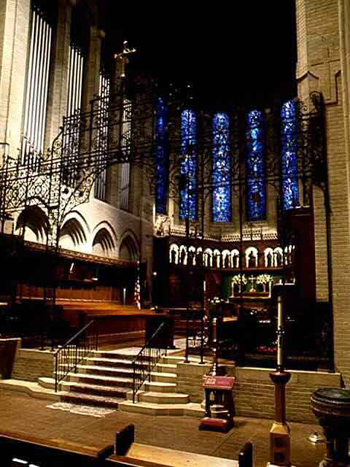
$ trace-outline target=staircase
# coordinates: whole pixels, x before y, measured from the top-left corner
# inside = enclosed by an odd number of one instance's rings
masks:
[[[189,395],[176,393],[177,364],[184,359],[180,357],[163,357],[151,374],[151,381],[146,381],[137,395],[137,403],[132,403],[133,374],[132,363],[135,355],[127,355],[113,351],[92,351],[77,368],[76,372],[71,372],[65,380],[59,383],[59,393],[62,402],[70,402],[79,404],[113,408],[140,413],[182,415],[185,408],[191,408],[195,404],[189,404]],[[39,385],[49,389],[54,389],[54,380],[50,378],[39,378]],[[199,415],[203,415],[202,409]]]

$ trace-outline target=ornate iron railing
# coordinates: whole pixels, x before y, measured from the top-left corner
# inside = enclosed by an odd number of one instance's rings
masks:
[[[60,382],[65,379],[70,372],[76,372],[78,364],[91,353],[91,351],[98,349],[98,335],[96,321],[92,320],[62,346],[59,347],[55,354],[55,390],[57,393]]]
[[[169,323],[165,321],[161,323],[148,341],[142,348],[133,361],[133,403],[135,403],[137,393],[141,388],[147,379],[151,382],[151,373],[153,369],[164,355],[167,355],[167,340],[166,338],[169,327]]]

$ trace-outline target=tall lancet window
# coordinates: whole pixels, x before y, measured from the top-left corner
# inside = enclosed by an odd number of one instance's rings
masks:
[[[281,115],[282,132],[281,139],[281,168],[282,172],[281,177],[282,181],[283,209],[286,210],[291,209],[299,205],[298,167],[298,146],[297,142],[298,134],[297,111],[297,103],[294,101],[288,101],[282,106]]]
[[[167,107],[162,98],[159,98],[157,102],[156,111],[156,150],[155,154],[156,174],[155,199],[156,209],[156,214],[167,214],[167,203],[168,181],[168,163],[167,140],[166,132],[167,124]]]
[[[132,103],[129,99],[124,99],[123,105],[122,120],[122,129],[121,140],[120,144],[125,157],[127,158],[130,154],[131,145],[132,129],[131,120],[132,122]],[[120,208],[124,210],[129,210],[130,181],[131,177],[131,167],[130,162],[125,162],[121,164],[121,173],[120,196]]]
[[[266,219],[266,186],[265,163],[265,138],[263,113],[257,110],[253,110],[248,114],[247,139],[247,158],[246,162],[247,180],[247,221],[257,221]]]
[[[197,157],[196,153],[197,131],[197,117],[195,112],[190,109],[185,109],[181,115],[181,149],[182,155],[180,169],[182,177],[183,183],[180,190],[180,219],[197,220]]]
[[[44,144],[47,108],[49,77],[51,58],[52,34],[52,17],[33,1],[31,16],[31,29],[28,70],[26,89],[26,95],[23,129],[22,160],[24,160],[29,154],[44,153]]]
[[[103,68],[100,73],[99,86],[99,97],[98,106],[99,118],[98,133],[97,137],[98,141],[98,148],[99,166],[101,171],[95,182],[95,197],[101,200],[106,200],[106,192],[107,174],[106,163],[108,147],[108,131],[110,91],[110,84],[111,86],[110,78]]]
[[[213,184],[214,188],[213,195],[213,222],[231,222],[231,165],[229,149],[229,116],[223,113],[219,113],[214,116],[213,123]]]

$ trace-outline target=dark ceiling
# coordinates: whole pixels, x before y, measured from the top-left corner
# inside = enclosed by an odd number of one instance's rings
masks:
[[[106,27],[110,45],[116,52],[121,49],[123,40],[128,39],[130,47],[135,47],[137,51],[133,58],[132,68],[148,73],[164,82],[174,82],[178,84],[193,83],[194,92],[203,103],[217,106],[239,102],[243,102],[255,105],[266,105],[276,99],[286,99],[296,96],[295,77],[296,52],[294,0],[286,0],[219,2],[212,3],[207,7],[202,3],[195,8],[190,8],[190,2],[164,2],[158,5],[148,2],[139,4],[106,0]]]

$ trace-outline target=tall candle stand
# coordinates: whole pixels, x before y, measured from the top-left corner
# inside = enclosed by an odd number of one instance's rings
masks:
[[[284,370],[284,321],[283,296],[283,285],[275,287],[277,294],[277,308],[278,312],[277,319],[277,370],[269,375],[275,386],[275,418],[270,433],[270,459],[269,466],[280,466],[291,467],[291,452],[290,429],[286,421],[286,410],[285,389],[286,385],[290,379],[291,374]]]

